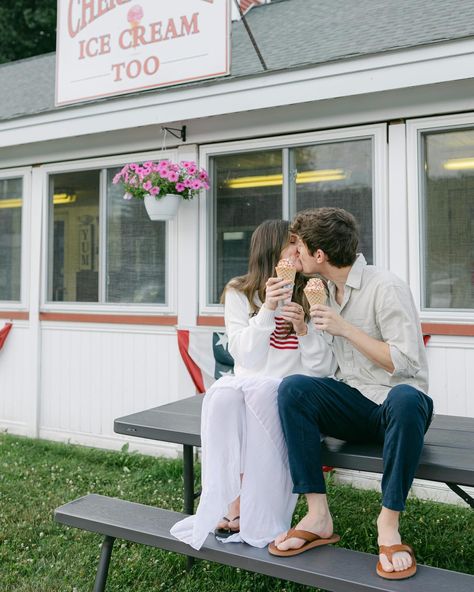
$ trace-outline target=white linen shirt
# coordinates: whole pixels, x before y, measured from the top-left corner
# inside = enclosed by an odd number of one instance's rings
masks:
[[[361,353],[345,338],[337,336],[333,337],[333,348],[339,367],[336,373],[336,378],[359,390],[363,395],[378,404],[382,403],[386,398],[390,389],[399,384],[408,384],[427,394],[428,390],[428,366],[419,317],[408,285],[392,273],[367,264],[363,255],[359,254],[350,271],[345,285],[343,301],[340,306],[336,300],[336,285],[329,280],[329,303],[344,319],[370,336],[389,345],[394,370],[391,374],[367,358]]]

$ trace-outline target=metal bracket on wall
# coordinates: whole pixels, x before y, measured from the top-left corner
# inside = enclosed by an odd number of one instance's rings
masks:
[[[186,126],[184,125],[180,128],[172,128],[164,126],[160,127],[163,131],[168,132],[175,137],[182,140],[184,142],[186,142]]]

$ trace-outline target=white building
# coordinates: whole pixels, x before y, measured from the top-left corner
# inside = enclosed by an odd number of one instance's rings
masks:
[[[474,4],[467,0],[397,0],[280,0],[254,7],[246,16],[268,68],[264,72],[241,21],[232,24],[232,68],[228,77],[136,93],[59,108],[54,106],[54,53],[0,66],[0,325],[12,319],[14,326],[0,354],[0,427],[13,433],[114,448],[124,443],[112,430],[115,417],[188,396],[195,391],[177,352],[176,327],[222,327],[223,311],[217,300],[227,279],[245,270],[250,234],[264,218],[290,217],[301,208],[337,205],[352,211],[362,224],[362,249],[369,261],[392,270],[409,283],[420,311],[424,334],[432,335],[428,345],[432,395],[439,413],[474,417],[474,241]],[[150,222],[140,202],[123,201],[111,178],[125,162],[163,158],[194,159],[211,172],[212,190],[181,207],[175,222]],[[162,126],[177,128],[187,125],[186,143],[167,134],[164,151]],[[144,442],[144,451],[157,447]]]

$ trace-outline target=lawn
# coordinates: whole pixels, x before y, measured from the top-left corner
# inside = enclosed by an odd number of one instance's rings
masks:
[[[0,434],[0,592],[89,592],[93,584],[102,537],[53,523],[53,509],[60,505],[90,492],[103,494],[175,510],[182,510],[182,464],[180,460],[158,459],[125,451],[112,452],[70,445],[66,445]],[[185,558],[173,554],[121,541],[116,541],[107,588],[108,592],[213,592],[218,589],[228,592],[306,592],[310,588],[202,561],[197,562],[190,574],[185,571]],[[420,563],[474,574],[474,512],[467,508],[410,499],[402,526],[402,538],[414,546]],[[336,530],[342,537],[341,544],[347,548],[376,553],[375,520],[381,499],[377,493],[334,484],[329,481],[329,494]],[[301,504],[298,508],[300,513],[305,510]]]

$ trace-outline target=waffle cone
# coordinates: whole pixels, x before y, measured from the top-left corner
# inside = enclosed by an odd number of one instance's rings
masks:
[[[286,267],[278,267],[278,265],[275,269],[278,278],[287,280],[291,283],[294,283],[296,274],[296,270],[294,267],[294,269]]]
[[[305,288],[304,291],[306,297],[311,307],[312,306],[318,304],[326,304],[327,299],[327,295],[325,290],[314,290]]]

